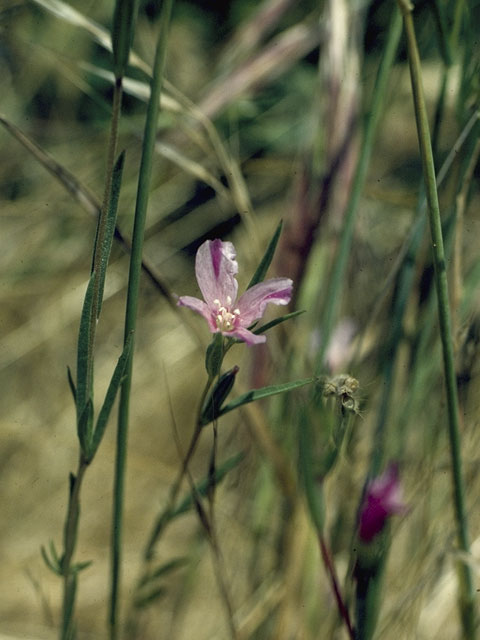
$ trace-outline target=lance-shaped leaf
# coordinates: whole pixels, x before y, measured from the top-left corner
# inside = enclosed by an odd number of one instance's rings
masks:
[[[277,385],[268,386],[258,389],[251,390],[239,396],[234,400],[218,410],[215,417],[219,417],[231,411],[251,402],[271,396],[289,392],[315,382],[317,378],[311,377],[312,378],[302,379]],[[209,423],[207,422],[202,422],[202,427]]]
[[[90,462],[93,458],[98,448],[103,437],[114,402],[119,388],[123,380],[125,373],[132,345],[133,338],[133,334],[130,334],[127,339],[122,353],[118,361],[114,371],[108,388],[105,397],[103,404],[100,410],[89,448],[87,459]]]
[[[280,221],[263,257],[247,287],[247,290],[258,283],[263,281],[274,256],[275,251],[282,231],[283,221]]]
[[[100,315],[103,299],[104,286],[107,268],[110,256],[113,239],[115,232],[118,204],[124,165],[125,152],[121,152],[114,166],[112,176],[112,182],[104,236],[100,250],[100,264],[98,276],[97,313],[97,319]],[[93,254],[95,255],[97,249],[95,245]]]
[[[295,317],[296,317],[305,313],[305,310],[299,310],[284,315],[280,317],[274,319],[266,324],[251,330],[255,334],[260,334],[265,332],[277,325]]]
[[[77,384],[76,393],[77,425],[85,409],[86,404],[91,395],[92,380],[91,379],[92,359],[91,348],[91,324],[90,320],[92,312],[96,273],[94,270],[91,274],[84,301],[81,315],[77,351]]]

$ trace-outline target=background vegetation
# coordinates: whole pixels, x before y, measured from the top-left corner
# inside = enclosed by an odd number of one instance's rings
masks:
[[[207,538],[193,509],[170,524],[157,551],[159,564],[181,559],[159,582],[160,592],[145,606],[135,587],[148,534],[180,466],[173,425],[186,449],[205,374],[203,354],[210,338],[203,320],[175,306],[175,295],[198,295],[193,270],[195,251],[207,237],[234,241],[240,265],[240,291],[246,286],[281,218],[285,226],[270,273],[295,280],[293,307],[307,312],[271,331],[266,345],[249,348],[239,344],[228,353],[225,365],[241,367],[232,396],[248,389],[321,374],[351,374],[360,384],[354,394],[357,411],[347,445],[325,480],[326,536],[341,584],[351,595],[351,543],[365,480],[375,454],[381,467],[396,459],[410,512],[394,521],[377,633],[379,638],[458,638],[456,551],[445,396],[429,234],[405,42],[394,43],[395,1],[265,2],[176,2],[172,15],[144,250],[151,274],[143,273],[136,343],[127,474],[123,606],[127,638],[209,639],[230,637]],[[67,479],[78,458],[74,414],[65,369],[75,363],[78,325],[89,274],[97,204],[103,192],[112,96],[111,61],[107,48],[114,3],[3,0],[0,12],[0,103],[1,311],[1,517],[0,639],[57,637],[62,583],[44,565],[39,548],[53,538],[60,545],[67,504]],[[219,462],[240,451],[244,456],[216,491],[216,520],[223,567],[239,627],[246,639],[345,638],[302,492],[298,487],[299,407],[309,403],[308,392],[298,391],[284,399],[258,403],[219,420]],[[475,578],[480,555],[478,350],[480,338],[478,180],[479,3],[458,0],[452,3],[416,2],[414,15],[431,127],[445,237],[460,410],[463,466]],[[77,559],[93,562],[80,576],[77,600],[78,638],[105,638],[115,431],[112,423],[84,482]],[[118,148],[127,150],[117,225],[128,240],[131,233],[147,96],[148,67],[153,61],[160,4],[141,1],[126,87]],[[122,346],[128,252],[117,240],[113,247],[96,350],[96,397],[101,399]],[[357,184],[359,198],[352,206],[351,193],[364,150],[379,66],[389,42],[395,56],[380,101],[365,181]],[[204,433],[191,470],[198,481],[207,473],[212,441],[211,431]],[[322,434],[334,407],[327,416],[313,418],[314,433]],[[323,365],[321,340],[330,334],[330,349]]]

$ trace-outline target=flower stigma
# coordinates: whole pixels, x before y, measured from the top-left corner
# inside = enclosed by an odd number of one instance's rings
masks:
[[[226,306],[221,304],[220,300],[216,299],[213,302],[214,306],[217,307],[217,312],[215,318],[216,324],[219,330],[227,332],[232,331],[235,327],[236,320],[240,314],[240,310],[236,307],[233,311],[230,311],[232,300],[230,296],[227,296],[226,301]]]

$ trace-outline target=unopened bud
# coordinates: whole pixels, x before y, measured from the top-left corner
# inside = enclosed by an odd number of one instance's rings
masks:
[[[205,403],[201,416],[200,422],[202,426],[206,425],[218,417],[222,405],[232,389],[235,381],[236,376],[239,370],[239,366],[235,366],[220,376],[220,377]]]

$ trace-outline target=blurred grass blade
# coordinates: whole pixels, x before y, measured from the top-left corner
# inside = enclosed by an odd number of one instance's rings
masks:
[[[50,172],[87,212],[96,216],[100,216],[101,205],[96,196],[65,167],[54,159],[35,142],[24,134],[21,130],[8,120],[4,115],[0,114],[0,122],[40,163],[46,170]],[[167,284],[154,266],[147,258],[142,257],[142,268],[149,277],[157,290],[166,298],[172,308],[178,311],[174,298]],[[118,226],[115,226],[114,236],[126,252],[131,252],[131,240],[123,235]]]
[[[108,51],[112,51],[112,45],[111,34],[103,27],[66,3],[59,0],[31,0],[35,3],[50,12],[58,18],[74,26],[85,30],[102,46]],[[131,51],[129,62],[149,75],[150,72],[149,66]]]
[[[97,319],[100,315],[101,309],[103,301],[104,285],[113,239],[115,232],[119,197],[124,166],[125,152],[121,152],[115,164],[113,169],[111,190],[107,214],[105,231],[101,249],[99,266],[98,281]],[[95,246],[94,253],[97,251]]]
[[[167,525],[176,518],[188,512],[192,507],[194,503],[192,494],[190,491],[180,503],[177,507],[164,509],[159,515],[156,521],[153,533],[151,537],[151,541],[147,548],[147,556],[152,546],[152,541],[156,540]],[[215,484],[218,485],[232,469],[233,469],[244,459],[244,454],[240,452],[228,459],[221,465],[216,467],[214,478]],[[208,476],[195,486],[196,496],[205,497],[212,484],[212,478]]]
[[[112,32],[112,48],[114,64],[114,73],[117,78],[123,77],[127,64],[135,30],[135,24],[138,11],[138,0],[116,0],[113,19]]]
[[[246,404],[253,402],[257,400],[284,393],[294,390],[313,383],[317,380],[315,377],[308,378],[282,384],[269,386],[249,391],[241,395],[230,403],[221,408],[218,412],[216,417],[219,417]],[[209,422],[202,422],[204,427]]]
[[[129,358],[132,344],[132,336],[129,336],[114,371],[102,406],[98,416],[92,440],[89,444],[89,451],[88,460],[93,459],[103,437],[114,402],[119,388],[123,380],[128,359]]]
[[[247,289],[264,280],[265,276],[272,261],[282,231],[283,221],[280,221],[263,257],[252,278],[247,287]]]
[[[167,591],[166,587],[161,586],[154,589],[144,596],[140,596],[135,599],[134,604],[135,608],[143,608],[147,606],[151,603],[166,595]]]
[[[317,360],[316,374],[320,374],[324,367],[324,360],[336,319],[341,297],[341,292],[352,242],[356,215],[373,149],[376,132],[386,94],[387,83],[397,50],[402,30],[402,19],[398,7],[392,7],[392,13],[388,33],[386,37],[386,46],[378,72],[367,120],[365,125],[359,159],[356,168],[351,192],[346,210],[340,242],[328,283],[321,326],[322,334],[322,341]]]
[[[251,331],[256,334],[260,334],[265,332],[279,324],[303,314],[306,310],[299,310],[284,315],[273,320]]]
[[[179,557],[171,560],[163,564],[152,571],[148,574],[142,577],[139,583],[139,588],[159,578],[163,577],[167,575],[178,568],[185,566],[190,560],[186,557]]]
[[[309,512],[313,523],[318,533],[322,533],[324,525],[325,515],[325,511],[323,495],[323,490],[320,484],[315,481],[314,470],[313,452],[315,448],[311,432],[311,426],[310,419],[305,408],[302,408],[300,416],[299,427],[299,457],[300,475],[302,480]]]

